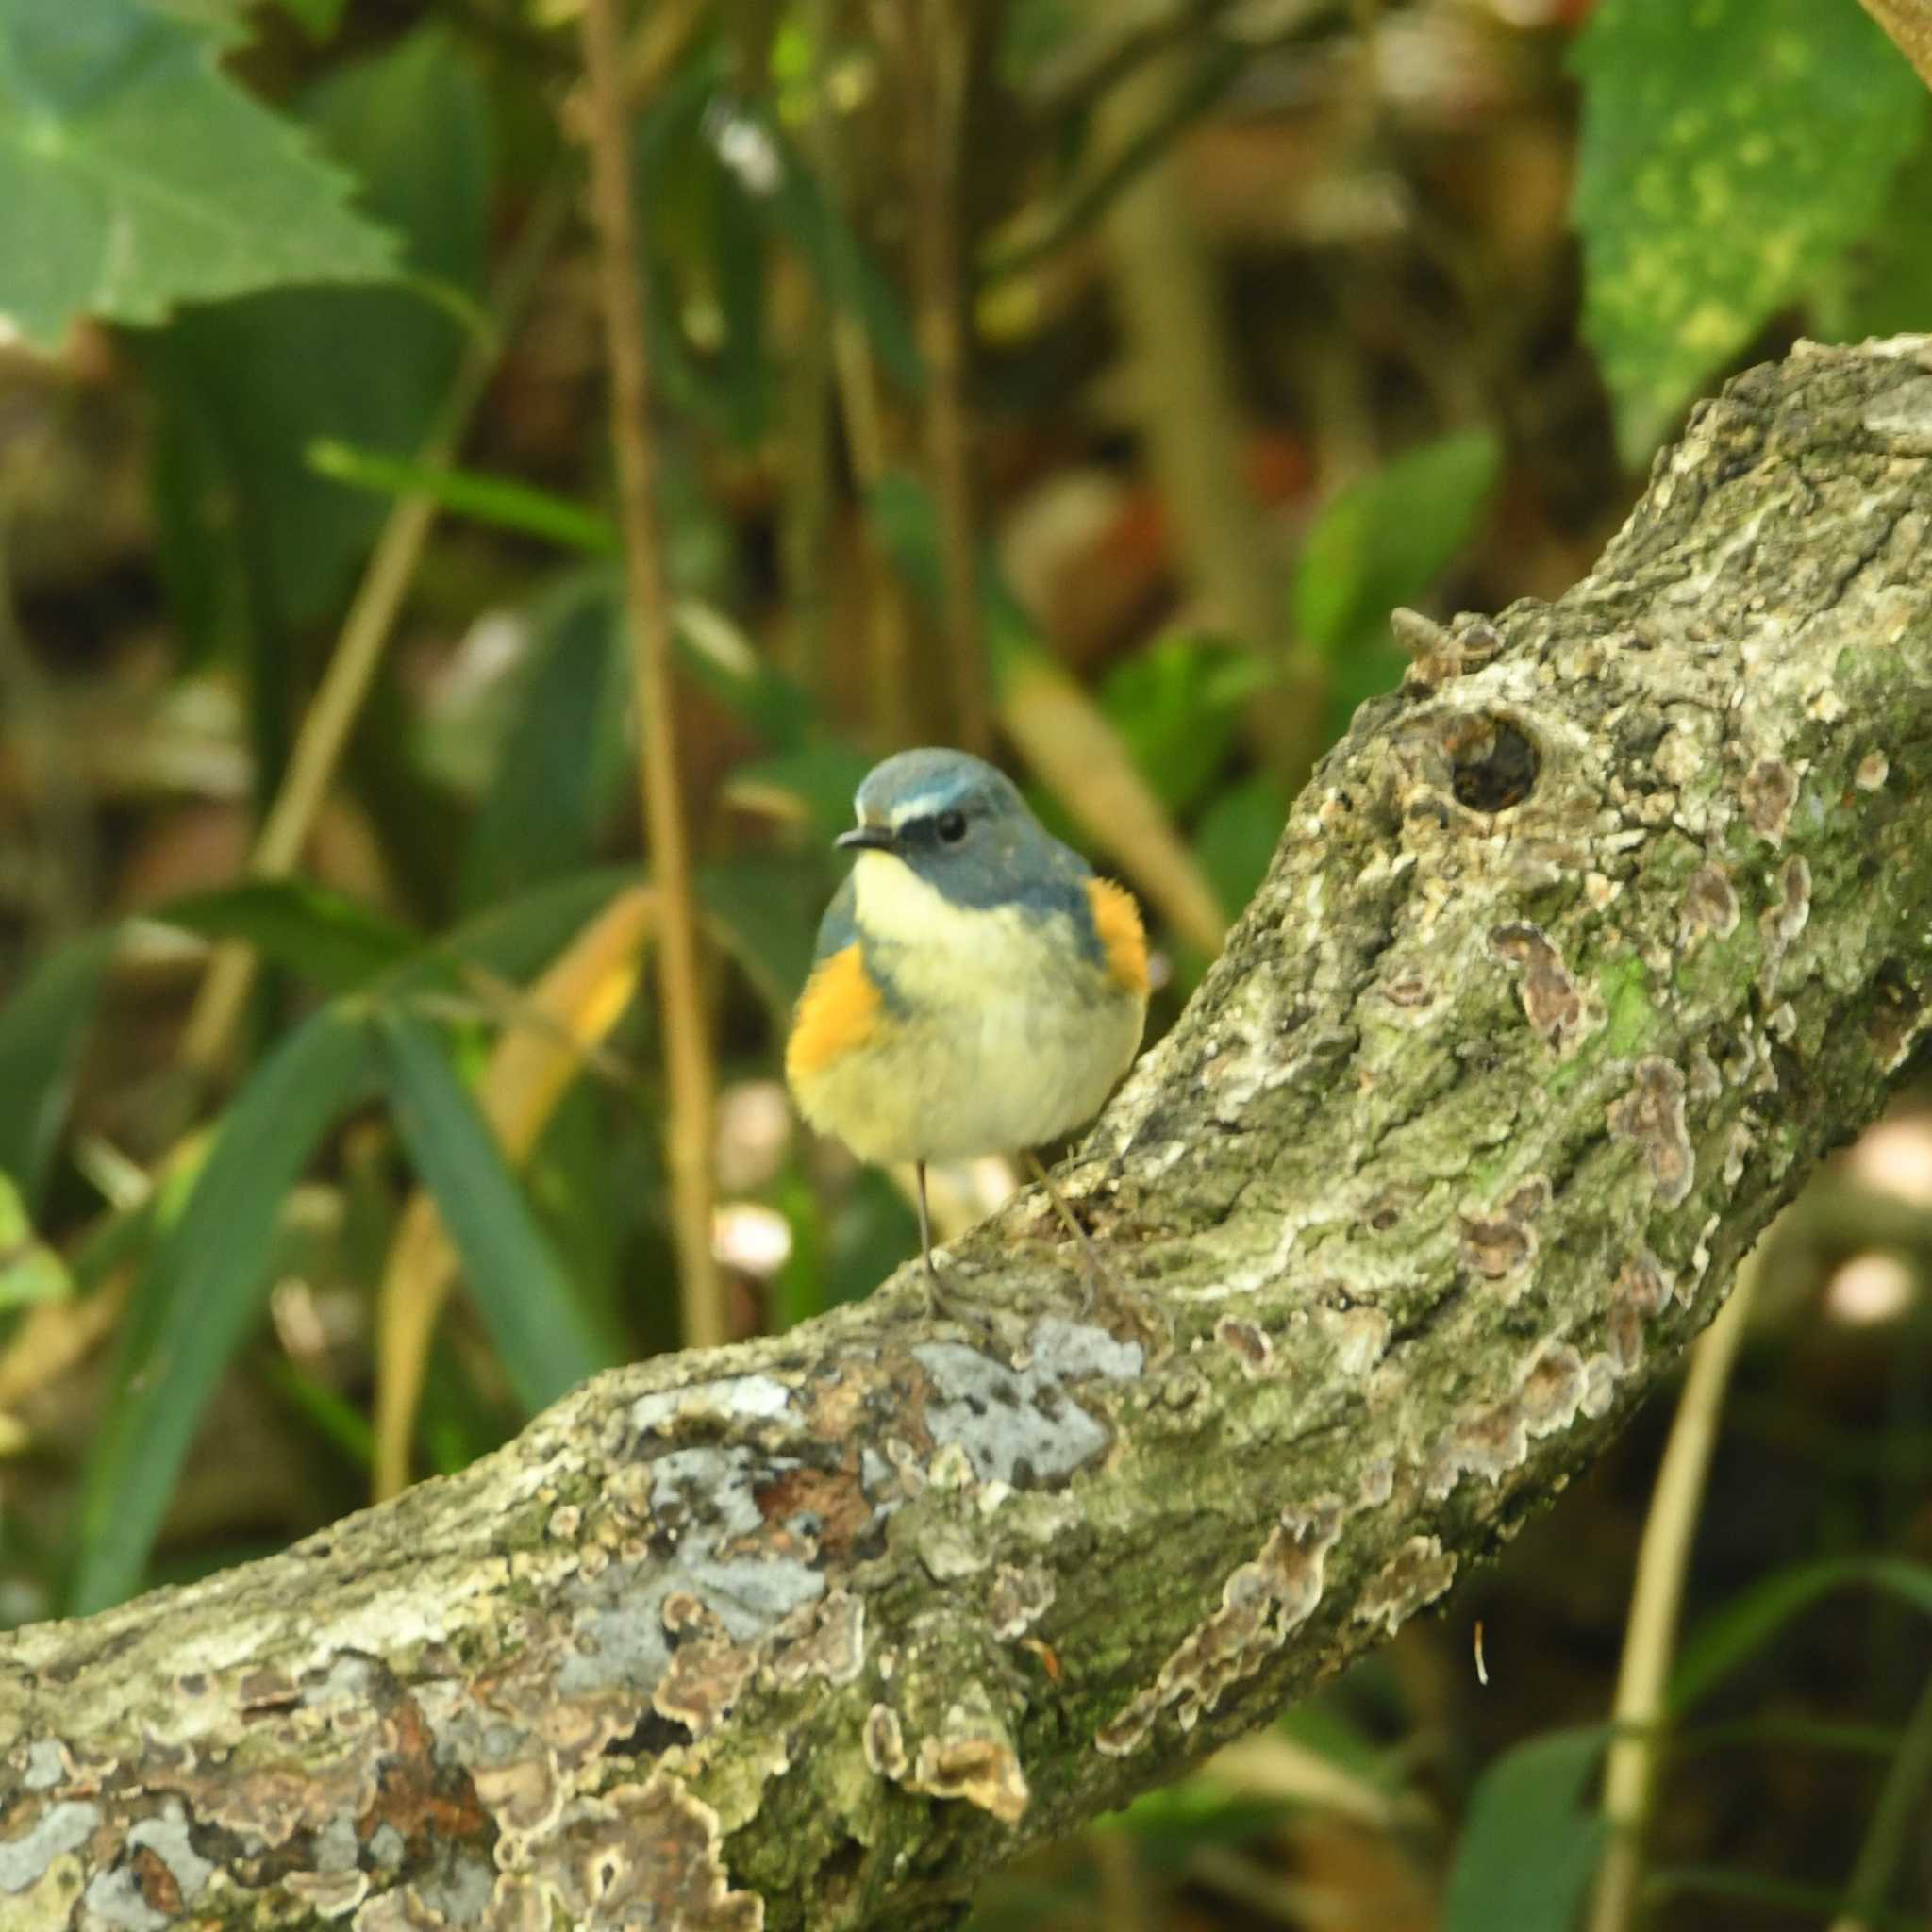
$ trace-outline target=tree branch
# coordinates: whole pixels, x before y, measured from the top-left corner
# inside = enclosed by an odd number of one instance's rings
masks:
[[[29,1932],[92,1922],[408,1928],[917,1926],[941,1920],[986,1867],[1174,1774],[1392,1631],[1582,1469],[1714,1311],[1740,1256],[1828,1148],[1874,1116],[1928,1022],[1932,855],[1922,820],[1932,767],[1932,338],[1854,351],[1803,349],[1703,408],[1594,574],[1559,601],[1440,627],[1405,618],[1419,663],[1401,691],[1368,706],[1297,804],[1269,878],[1180,1024],[1143,1062],[1063,1177],[1108,1253],[1121,1305],[1082,1316],[1077,1257],[1033,1193],[951,1252],[952,1295],[985,1311],[987,1334],[923,1322],[913,1276],[786,1337],[613,1372],[555,1407],[499,1455],[264,1561],[87,1620],[0,1639],[0,1918]]]

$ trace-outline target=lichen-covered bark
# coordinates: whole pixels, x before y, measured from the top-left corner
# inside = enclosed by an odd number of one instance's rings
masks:
[[[92,1619],[0,1639],[0,1924],[8,1928],[209,1926],[780,1928],[937,1923],[986,1866],[1176,1773],[1394,1629],[1580,1469],[1712,1312],[1740,1254],[1827,1148],[1874,1116],[1925,1025],[1932,968],[1932,340],[1800,352],[1704,408],[1593,575],[1562,600],[1440,627],[1404,615],[1416,675],[1360,716],[1297,805],[1271,875],[1198,996],[1063,1174],[1115,1276],[1090,1310],[1070,1245],[1032,1194],[952,1253],[952,1299],[982,1311],[984,1329],[925,1321],[913,1279],[782,1339],[612,1373],[555,1407],[500,1455],[266,1561]]]

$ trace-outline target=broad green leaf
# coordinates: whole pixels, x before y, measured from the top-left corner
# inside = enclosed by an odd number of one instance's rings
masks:
[[[541,1409],[611,1362],[612,1351],[594,1334],[567,1275],[548,1245],[491,1131],[429,1026],[412,1017],[390,1012],[378,1021],[394,1118],[410,1159],[432,1195],[461,1260],[470,1294],[496,1341],[499,1357],[518,1396],[532,1412]]]
[[[269,1265],[283,1201],[325,1133],[367,1092],[375,1065],[366,1021],[359,1008],[338,1003],[315,1013],[261,1063],[228,1111],[181,1214],[148,1258],[130,1299],[108,1404],[90,1456],[81,1517],[81,1549],[71,1606],[82,1615],[120,1601],[138,1588],[182,1462],[213,1387],[265,1303]]]
[[[1448,1886],[1441,1927],[1447,1932],[1571,1932],[1607,1834],[1607,1822],[1585,1805],[1584,1794],[1607,1738],[1604,1726],[1552,1732],[1517,1747],[1491,1765],[1474,1788]]]
[[[323,43],[334,37],[347,6],[347,0],[276,0],[283,11],[295,21],[312,42]]]
[[[1407,659],[1389,634],[1391,608],[1420,599],[1451,563],[1484,518],[1499,470],[1501,453],[1493,431],[1473,428],[1409,451],[1343,491],[1324,507],[1309,528],[1297,564],[1291,595],[1295,625],[1301,637],[1320,649],[1329,670],[1331,735],[1339,735],[1358,703],[1399,683]]]
[[[1807,291],[1840,250],[1868,232],[1896,168],[1922,132],[1924,87],[1861,7],[1820,0],[1599,0],[1576,42],[1574,61],[1585,93],[1574,217],[1585,248],[1584,325],[1615,403],[1619,447],[1629,463],[1645,461],[1695,386],[1742,348],[1770,315]]]
[[[170,588],[217,579],[218,566],[194,549],[234,552],[228,567],[244,571],[258,620],[285,629],[317,624],[334,611],[386,512],[382,500],[317,474],[307,460],[312,443],[331,440],[360,449],[414,455],[434,424],[463,348],[464,329],[417,288],[281,289],[192,312],[140,344],[142,361],[160,405],[158,462],[227,507],[219,518],[196,520],[196,497],[174,504],[164,521],[171,553],[165,563]],[[357,171],[363,203],[403,237],[408,269],[420,282],[474,292],[483,277],[491,175],[489,107],[482,83],[460,48],[437,27],[422,27],[381,56],[340,69],[303,101],[303,112],[330,154]]]
[[[72,1277],[58,1255],[38,1240],[16,1185],[5,1172],[0,1172],[0,1311],[69,1297],[73,1291]]]
[[[67,1110],[75,1066],[90,1025],[115,940],[113,931],[90,933],[65,943],[42,961],[0,1008],[0,1171],[13,1176],[30,1213],[38,1208]]]
[[[311,880],[292,878],[246,880],[240,885],[173,900],[147,915],[162,924],[180,926],[208,939],[243,941],[269,959],[310,978],[333,995],[349,991],[417,953],[421,938],[370,908]]]
[[[39,347],[57,349],[72,321],[84,313],[126,323],[158,323],[179,302],[209,300],[288,283],[386,279],[395,272],[392,239],[347,206],[348,177],[309,154],[294,130],[221,73],[217,34],[143,0],[33,0],[0,10],[0,311]]]
[[[1864,234],[1823,277],[1812,300],[1809,332],[1824,341],[1857,342],[1869,337],[1923,331],[1932,320],[1932,101],[1927,102],[1917,147],[1894,177],[1885,207]]]
[[[1156,639],[1109,673],[1100,693],[1100,704],[1147,780],[1169,811],[1184,815],[1199,803],[1234,743],[1242,703],[1267,680],[1266,667],[1258,656],[1221,638],[1172,632]]]
[[[1787,1624],[1825,1595],[1850,1587],[1869,1587],[1883,1591],[1932,1617],[1932,1566],[1896,1557],[1863,1557],[1829,1559],[1778,1571],[1733,1597],[1708,1618],[1682,1648],[1671,1687],[1672,1708],[1681,1711],[1699,1700],[1719,1681],[1771,1641]]]

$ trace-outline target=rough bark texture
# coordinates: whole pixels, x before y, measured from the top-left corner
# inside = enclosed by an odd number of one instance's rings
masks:
[[[954,1251],[953,1296],[984,1308],[987,1331],[923,1322],[912,1278],[786,1338],[614,1372],[548,1412],[503,1453],[268,1560],[91,1619],[0,1639],[0,1924],[9,1928],[211,1926],[758,1928],[924,1924],[947,1918],[979,1870],[1181,1771],[1397,1627],[1582,1468],[1715,1308],[1738,1257],[1824,1153],[1874,1115],[1925,1025],[1931,972],[1932,338],[1853,351],[1801,350],[1703,408],[1592,576],[1560,601],[1440,627],[1402,618],[1419,661],[1404,690],[1367,708],[1298,803],[1271,874],[1201,992],[1063,1174],[1108,1254],[1118,1292],[1086,1312],[1069,1246],[1033,1193]]]

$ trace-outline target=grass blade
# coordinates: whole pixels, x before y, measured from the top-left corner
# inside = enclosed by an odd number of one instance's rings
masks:
[[[477,1104],[508,1158],[524,1165],[580,1073],[587,1054],[604,1041],[631,1002],[655,907],[648,889],[634,885],[591,920],[525,996],[524,1024],[513,1024],[498,1039],[478,1085]],[[402,1215],[384,1270],[377,1296],[375,1472],[376,1501],[400,1491],[408,1479],[408,1449],[421,1404],[438,1317],[458,1266],[431,1197],[419,1191]]]
[[[427,1024],[411,1015],[391,1012],[377,1022],[396,1123],[412,1162],[435,1200],[463,1263],[467,1283],[520,1399],[533,1413],[614,1360],[613,1351],[592,1331],[565,1273],[548,1245],[485,1118]]]
[[[90,1460],[81,1520],[81,1550],[70,1607],[83,1615],[120,1601],[139,1586],[178,1473],[209,1393],[264,1301],[269,1257],[283,1200],[325,1133],[365,1092],[375,1065],[362,1009],[336,1004],[315,1014],[265,1060],[230,1108],[179,1219],[150,1257],[130,1303],[109,1403]]]
[[[175,899],[150,915],[161,923],[183,927],[208,939],[243,941],[267,958],[308,977],[334,995],[350,991],[415,953],[420,938],[373,909],[309,880],[289,878],[247,880],[237,886]]]
[[[0,1008],[0,1171],[14,1178],[29,1213],[37,1210],[66,1111],[75,1062],[92,1019],[116,936],[111,930],[86,934],[63,945],[39,963],[18,992]]]
[[[1861,1557],[1822,1560],[1779,1571],[1732,1598],[1702,1625],[1692,1640],[1685,1645],[1670,1690],[1673,1709],[1685,1709],[1770,1641],[1791,1621],[1823,1597],[1848,1587],[1868,1586],[1885,1591],[1932,1617],[1932,1567],[1897,1557]]]

